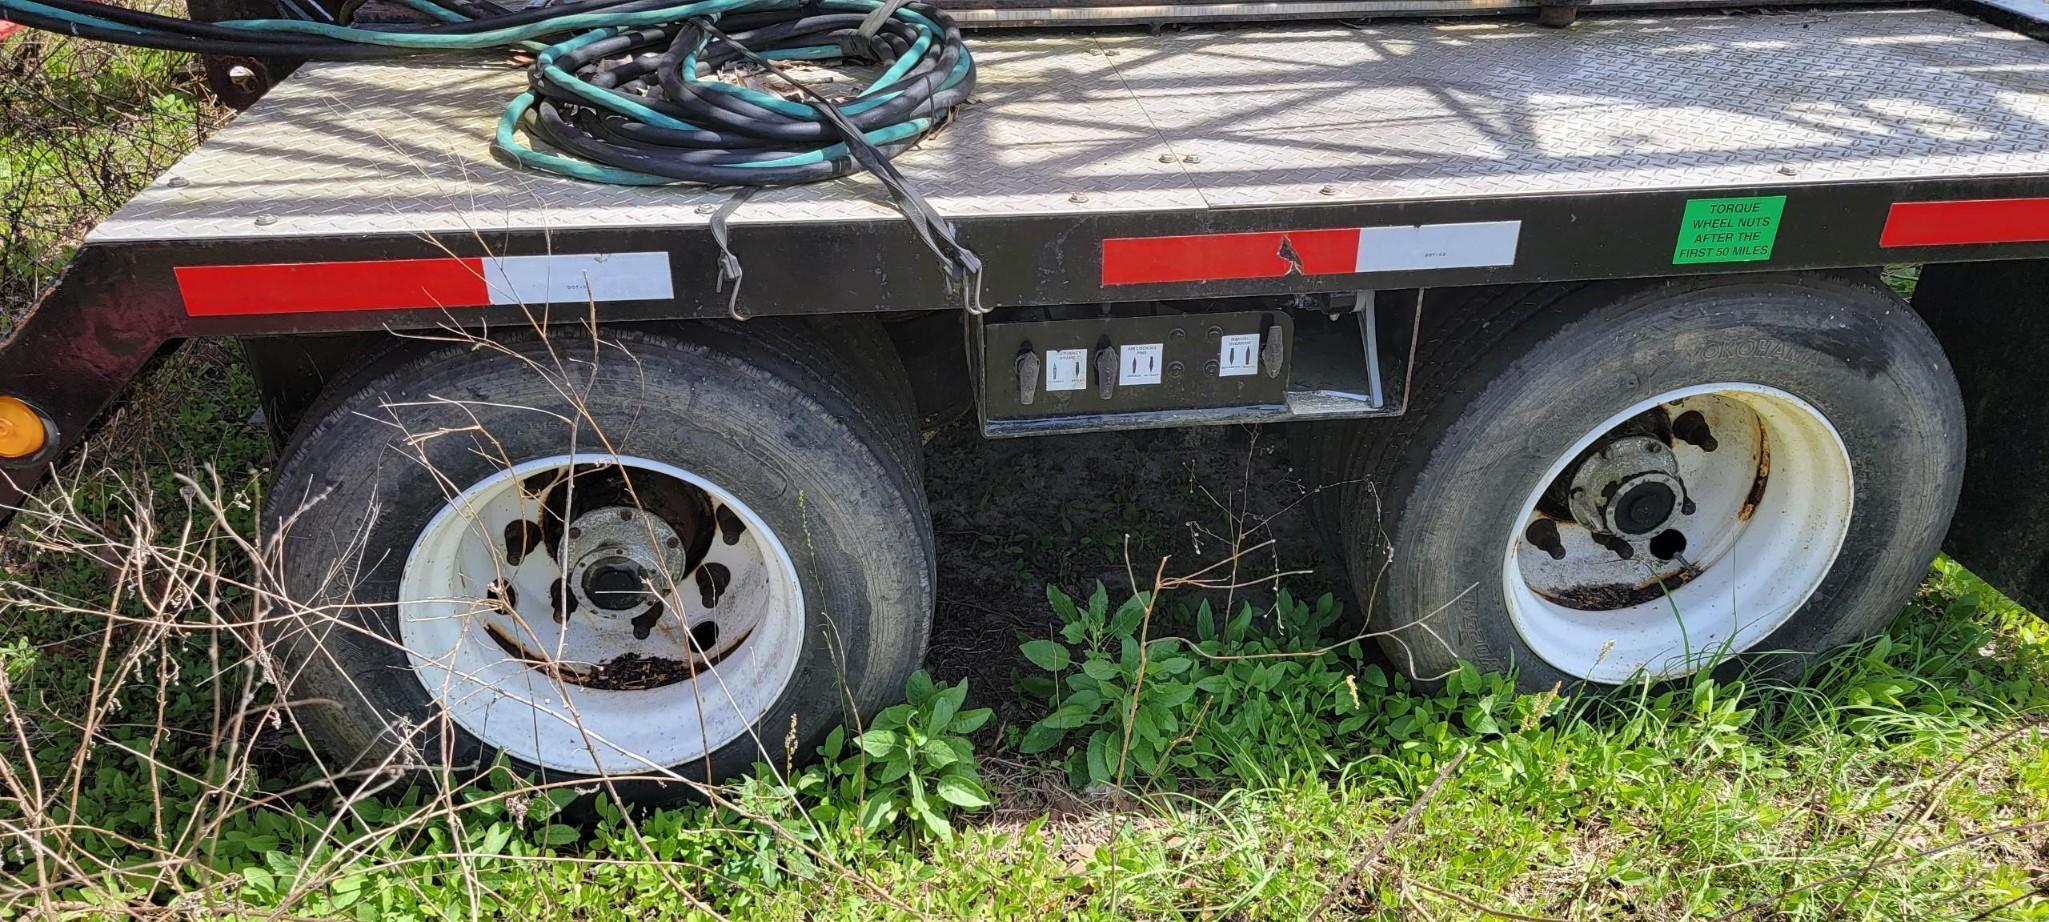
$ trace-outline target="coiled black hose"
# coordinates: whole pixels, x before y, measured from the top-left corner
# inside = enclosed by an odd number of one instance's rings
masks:
[[[758,14],[724,18],[725,37],[714,37],[701,22],[629,31],[577,46],[530,68],[537,133],[554,146],[588,160],[638,173],[697,183],[759,185],[809,182],[843,175],[858,168],[841,128],[824,119],[819,105],[733,92],[732,85],[703,78],[747,57],[742,48],[771,60],[779,53],[866,46],[881,60],[910,64],[893,78],[873,85],[858,100],[836,106],[848,125],[886,158],[910,147],[968,96],[973,86],[973,68],[955,27],[938,15],[945,28],[933,52],[910,57],[921,36],[912,24],[891,17],[870,39],[857,31],[865,16],[852,12],[815,12],[802,15]],[[663,119],[591,107],[576,84],[628,95]],[[906,7],[917,13],[937,13],[919,4]]]
[[[0,16],[29,26],[110,42],[199,53],[350,61],[526,44],[539,55],[529,70],[529,91],[512,101],[497,137],[498,147],[521,164],[594,181],[647,184],[681,181],[723,185],[778,185],[830,178],[860,169],[857,149],[888,158],[917,143],[973,92],[975,70],[958,28],[943,12],[923,3],[885,4],[876,0],[606,0],[474,17],[477,6],[452,0],[401,0],[443,21],[429,25],[371,28],[302,20],[246,20],[204,24],[85,0],[0,0]],[[829,59],[869,59],[887,66],[882,76],[854,99],[831,104],[816,98],[799,101],[719,80],[719,69],[737,61]],[[533,149],[519,140],[519,129],[531,131],[571,158]]]
[[[41,29],[128,45],[212,54],[350,61],[517,46],[536,52],[527,89],[508,105],[495,136],[496,149],[527,167],[598,182],[650,185],[680,182],[751,187],[811,182],[864,170],[875,174],[921,238],[947,265],[949,274],[968,283],[967,305],[975,311],[980,264],[888,161],[940,126],[974,89],[975,67],[956,24],[936,7],[900,0],[590,0],[572,5],[512,11],[474,0],[397,0],[440,21],[432,24],[364,28],[345,22],[273,19],[202,23],[82,0],[0,0],[0,17]],[[868,60],[884,66],[883,74],[851,100],[830,101],[783,73],[775,60]],[[772,73],[799,92],[796,100],[718,79],[722,69],[743,59]],[[522,131],[545,141],[554,150],[537,149],[521,140]]]

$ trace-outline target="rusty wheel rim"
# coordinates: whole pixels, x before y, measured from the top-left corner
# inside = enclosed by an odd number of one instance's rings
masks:
[[[1854,496],[1851,464],[1841,436],[1817,408],[1787,391],[1751,384],[1723,383],[1673,390],[1625,409],[1584,433],[1537,481],[1510,533],[1502,574],[1504,600],[1519,636],[1542,660],[1571,676],[1610,684],[1687,675],[1756,647],[1794,616],[1828,574],[1847,536]]]
[[[536,766],[591,774],[653,772],[694,761],[751,732],[788,685],[803,644],[805,603],[793,562],[783,544],[751,508],[716,483],[672,465],[639,457],[579,455],[537,459],[488,476],[450,501],[424,528],[406,562],[398,608],[401,639],[416,676],[451,720],[491,747]]]

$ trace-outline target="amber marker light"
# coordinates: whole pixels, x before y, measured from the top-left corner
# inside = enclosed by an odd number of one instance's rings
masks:
[[[0,396],[0,459],[17,459],[30,457],[42,451],[48,440],[48,430],[41,416],[25,402],[12,396]]]

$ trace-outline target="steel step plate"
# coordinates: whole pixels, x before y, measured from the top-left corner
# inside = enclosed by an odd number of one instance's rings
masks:
[[[972,40],[982,76],[977,100],[942,134],[897,162],[939,210],[951,216],[1074,215],[1637,190],[1779,185],[2049,173],[2049,46],[1958,13],[1896,7],[1730,15],[1671,14],[1591,18],[1563,31],[1509,20],[1209,27],[1169,33],[979,32]],[[730,194],[716,189],[609,187],[516,170],[492,158],[489,140],[500,109],[525,81],[507,62],[331,65],[307,66],[92,232],[95,244],[142,241],[702,226]],[[858,178],[765,192],[738,209],[733,224],[899,221],[878,184]]]

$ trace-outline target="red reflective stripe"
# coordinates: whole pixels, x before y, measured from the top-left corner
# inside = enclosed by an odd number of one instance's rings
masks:
[[[0,20],[0,41],[3,41],[9,37],[25,28],[18,24]]]
[[[482,259],[439,258],[429,259],[227,266],[187,266],[174,269],[188,316],[213,316],[483,306],[491,303]]]
[[[1105,239],[1102,250],[1102,285],[1114,285],[1281,277],[1297,271],[1307,275],[1345,274],[1357,271],[1359,232],[1356,227],[1297,231]],[[1295,255],[1300,267],[1282,255],[1284,246]]]
[[[1892,205],[1880,239],[1880,247],[1899,247],[2049,241],[2049,198],[1903,202]]]

